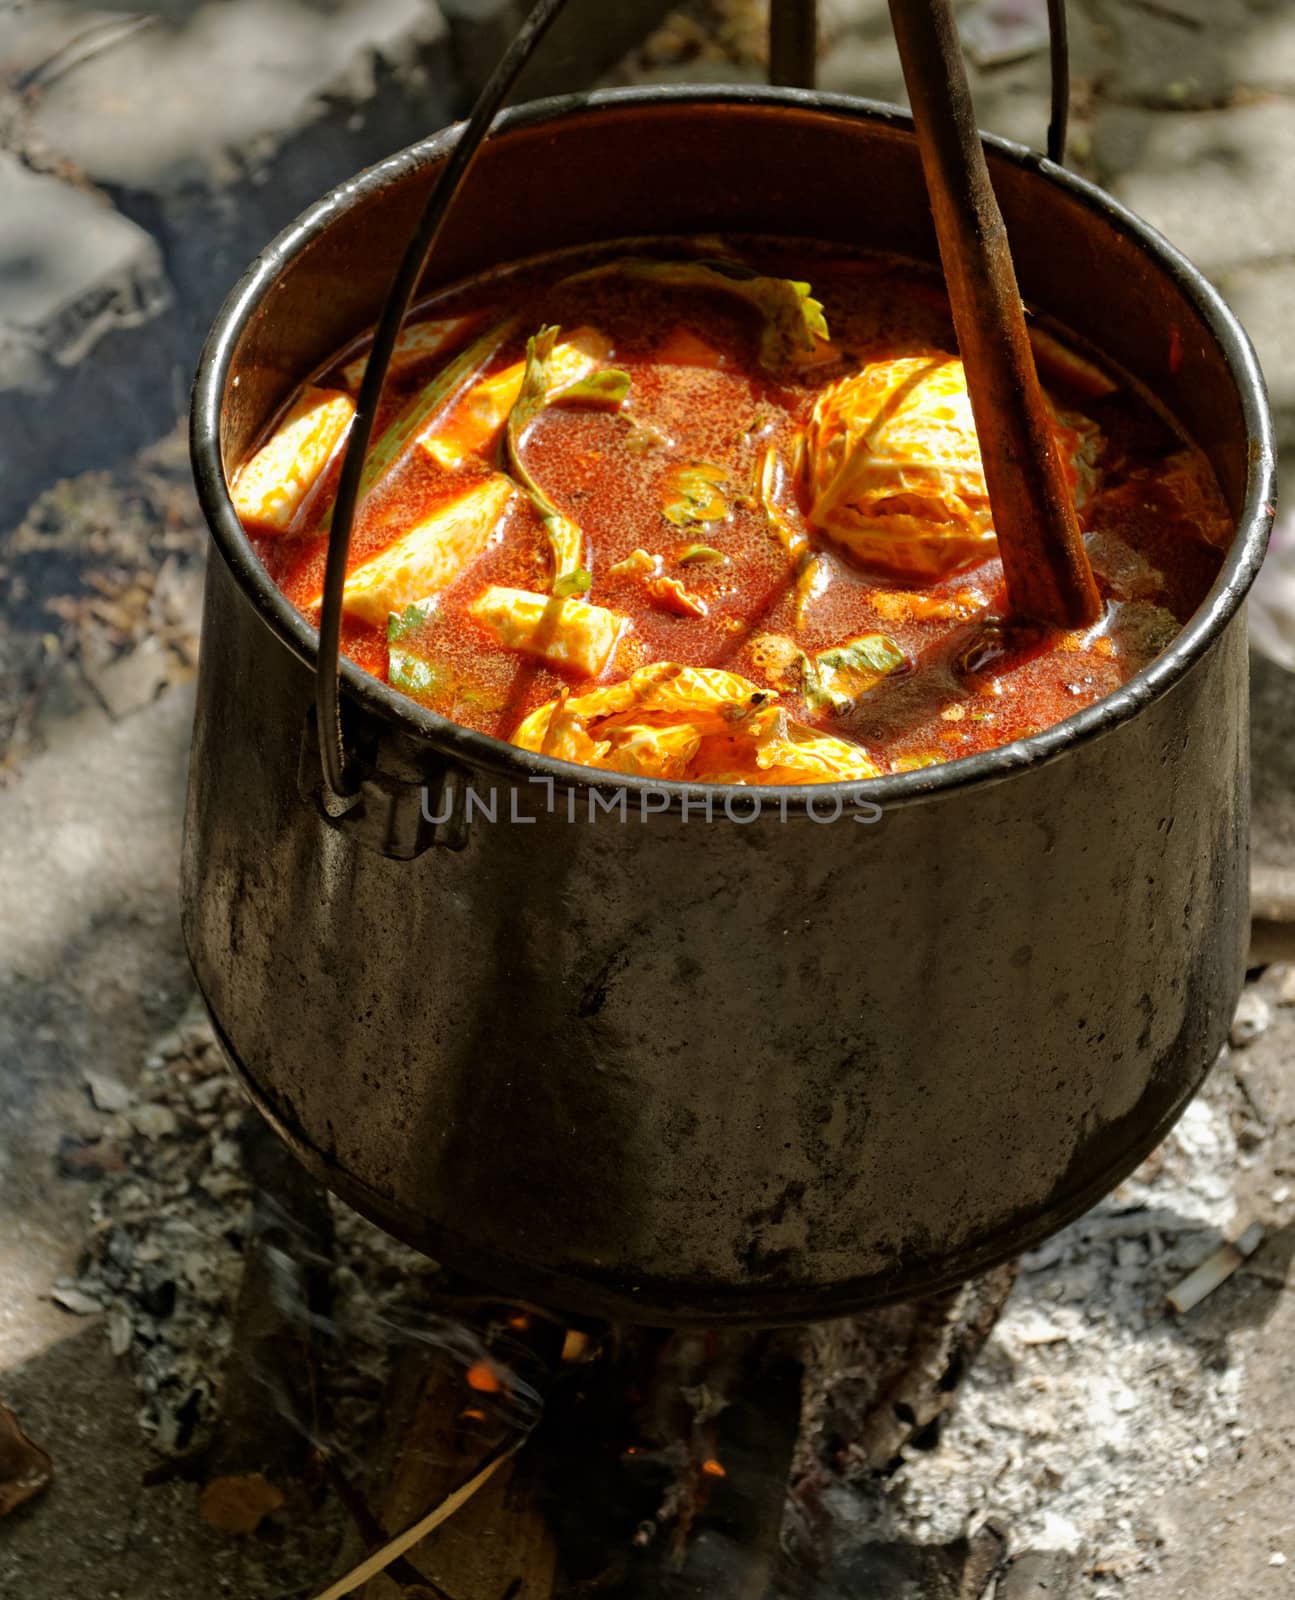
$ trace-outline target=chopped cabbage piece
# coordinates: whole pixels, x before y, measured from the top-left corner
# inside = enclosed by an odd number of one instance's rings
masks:
[[[877,775],[883,770],[862,747],[790,720],[784,707],[774,704],[756,713],[737,737],[730,736],[726,750],[722,741],[710,740],[693,776],[708,782],[789,784],[860,780]]]
[[[881,768],[862,747],[789,720],[775,693],[725,670],[660,663],[639,669],[623,681],[575,698],[566,693],[532,712],[516,730],[512,741],[526,749],[602,769],[670,779],[746,784],[854,781],[877,775]]]
[[[708,608],[704,600],[687,590],[680,579],[666,576],[658,576],[647,581],[645,587],[650,599],[661,608],[678,616],[691,617],[704,617],[708,615]]]
[[[783,690],[800,694],[813,712],[830,710],[840,715],[852,710],[861,696],[908,661],[904,652],[889,636],[873,632],[817,653],[812,659],[790,636],[775,634],[758,635],[752,643],[753,663]]]
[[[391,612],[388,621],[388,682],[395,688],[411,694],[431,694],[441,687],[444,675],[438,664],[428,658],[418,646],[417,639],[418,630],[436,608],[436,595],[422,601],[409,603],[399,612]]]
[[[559,598],[567,598],[588,592],[592,587],[592,576],[587,569],[579,568],[566,572],[555,580],[552,590],[553,595]]]
[[[673,497],[663,508],[664,517],[676,526],[724,520],[729,515],[729,507],[722,491],[727,485],[727,474],[723,468],[702,462],[682,465],[674,468],[667,474],[667,486]]]
[[[236,511],[244,524],[261,532],[285,532],[348,429],[355,412],[354,400],[345,392],[307,387],[268,442],[239,471],[231,492]]]
[[[822,304],[812,296],[810,283],[763,275],[754,269],[732,260],[671,261],[631,257],[609,261],[571,276],[567,283],[618,275],[682,287],[721,291],[743,300],[759,312],[764,321],[760,349],[761,364],[772,369],[816,358],[821,344],[828,342],[829,334]]]
[[[606,668],[629,621],[611,610],[574,599],[543,595],[511,588],[491,586],[470,606],[470,612],[506,646],[594,678]]]
[[[908,658],[895,641],[885,634],[871,633],[815,654],[813,674],[807,674],[805,693],[811,707],[823,700],[839,713],[852,709],[859,698],[883,679],[907,663]]]
[[[640,547],[635,549],[631,554],[608,568],[608,576],[627,576],[650,577],[659,572],[663,559],[658,555],[653,555]]]
[[[948,354],[939,352],[872,363],[825,389],[817,400],[805,437],[804,465],[811,523],[871,568],[911,581],[932,581],[991,556],[996,548],[990,504],[962,362]],[[1091,487],[1090,461],[1097,430],[1081,418],[1054,413],[1054,428],[1065,477],[1078,505]]]
[[[630,722],[617,727],[607,742],[607,749],[616,770],[638,775],[682,779],[699,748],[702,736],[696,728],[686,723],[660,725]]]
[[[583,530],[553,503],[526,467],[520,453],[525,433],[547,404],[581,388],[585,377],[567,378],[557,342],[558,327],[546,326],[528,340],[523,379],[506,423],[507,454],[513,476],[527,494],[544,524],[550,544],[554,570],[554,593],[572,573],[581,570],[585,542]],[[612,381],[612,392],[620,397],[611,401],[605,394],[602,402],[619,406],[629,388],[629,376],[609,369],[598,376]],[[589,329],[574,337],[579,352],[586,352],[592,341],[600,341],[604,354],[611,350],[604,339]]]
[[[755,497],[765,513],[770,528],[791,556],[798,557],[808,545],[808,536],[800,529],[795,527],[778,504],[783,485],[783,473],[782,460],[776,447],[770,445],[762,455],[756,476]]]
[[[397,613],[441,590],[485,549],[515,490],[511,480],[497,473],[440,506],[422,522],[408,531],[385,550],[354,568],[348,576],[343,593],[343,606],[348,615],[378,625],[385,625],[391,613]]]
[[[884,620],[892,622],[947,620],[964,620],[984,609],[988,603],[986,597],[974,588],[967,588],[943,597],[932,596],[916,591],[874,591],[870,598],[873,609]]]

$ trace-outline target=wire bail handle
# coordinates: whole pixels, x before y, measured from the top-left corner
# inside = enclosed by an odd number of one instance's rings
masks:
[[[343,589],[362,472],[395,343],[446,217],[506,97],[567,1],[538,0],[483,88],[438,177],[394,275],[376,327],[347,440],[329,534],[320,618],[316,678],[316,724],[325,791],[340,816],[360,803],[360,776],[347,752],[341,721],[340,690],[340,647]],[[815,87],[818,39],[818,0],[770,0],[769,76],[771,84],[808,89]],[[1047,136],[1047,156],[1058,164],[1064,160],[1069,100],[1068,47],[1065,0],[1048,0],[1052,108]],[[925,0],[903,0],[904,4],[923,5]]]

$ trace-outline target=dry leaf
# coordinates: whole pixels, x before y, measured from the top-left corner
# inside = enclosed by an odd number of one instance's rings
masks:
[[[284,1494],[260,1473],[213,1478],[203,1489],[199,1501],[200,1514],[208,1524],[219,1531],[234,1534],[250,1534],[255,1532],[264,1518],[280,1508],[284,1502]]]
[[[0,1402],[0,1519],[44,1490],[49,1484],[52,1473],[52,1459],[25,1434],[13,1413]]]

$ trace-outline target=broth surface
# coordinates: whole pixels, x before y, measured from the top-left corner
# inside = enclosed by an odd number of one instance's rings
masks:
[[[955,383],[957,342],[939,275],[896,257],[745,239],[622,245],[528,264],[460,286],[419,312],[429,347],[388,379],[375,442],[450,363],[485,340],[486,355],[426,418],[361,504],[351,541],[351,575],[442,511],[457,531],[468,490],[504,498],[463,563],[423,594],[381,584],[346,606],[342,649],[356,664],[458,723],[501,738],[519,742],[614,769],[714,781],[801,781],[909,769],[982,751],[1050,726],[1106,695],[1157,655],[1205,597],[1233,531],[1205,457],[1130,379],[1043,330],[1035,349],[1066,450],[1073,446],[1080,519],[1107,614],[1092,631],[1057,634],[1009,622],[1001,567],[990,536],[953,562],[943,542],[953,523],[926,520],[935,568],[924,571],[904,530],[931,509],[913,498],[913,471],[865,462],[875,487],[865,553],[813,515],[817,402],[827,406],[850,376],[892,362],[912,365],[854,444],[864,452],[933,373]],[[337,415],[298,461],[291,494],[258,498],[275,438],[235,476],[235,500],[267,572],[309,621],[317,622],[331,508],[345,435],[346,396],[358,390],[360,342],[298,392],[305,430],[329,403]],[[723,281],[675,281],[619,270],[582,275],[597,263],[701,258],[769,279],[809,280],[830,334],[781,364],[764,360],[767,318]],[[622,401],[556,388],[519,433],[515,461],[487,387],[526,363],[528,339],[547,326],[594,372],[627,375]],[[561,607],[593,606],[620,619],[611,655],[558,660]],[[698,692],[695,712],[661,703],[660,684],[690,693],[676,666],[736,674],[754,694]],[[552,529],[519,472],[580,535],[579,568],[564,575],[566,601],[551,599],[558,563]],[[494,588],[547,598],[544,618],[519,649],[520,613],[497,622],[482,598]],[[597,705],[587,698],[638,674],[650,691]],[[939,430],[949,404],[936,393],[917,423]],[[964,489],[979,459],[957,463]],[[857,771],[836,747],[859,747]]]

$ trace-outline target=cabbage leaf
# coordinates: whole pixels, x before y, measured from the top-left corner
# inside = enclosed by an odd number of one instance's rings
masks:
[[[759,312],[764,322],[760,346],[760,363],[769,370],[778,370],[815,355],[830,337],[822,303],[813,297],[810,283],[766,275],[741,263],[729,260],[670,261],[628,256],[592,267],[564,281],[576,282],[611,276],[621,276],[681,287],[720,291],[742,300]]]
[[[576,391],[583,395],[581,403],[589,403],[591,379],[600,378],[598,403],[619,406],[627,395],[630,381],[628,375],[613,368],[588,376],[563,389],[554,371],[554,350],[560,329],[552,325],[543,327],[528,340],[525,370],[519,395],[508,417],[506,428],[507,455],[512,474],[528,496],[544,524],[552,552],[554,571],[554,592],[583,569],[584,535],[580,526],[558,509],[527,469],[520,455],[524,434],[546,406]]]

